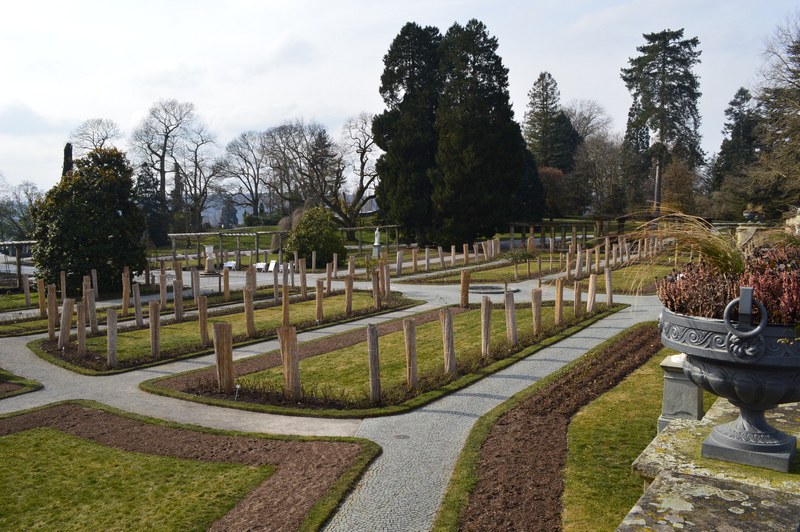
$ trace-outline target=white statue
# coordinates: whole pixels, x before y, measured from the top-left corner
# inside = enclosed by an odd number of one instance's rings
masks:
[[[375,235],[374,246],[380,246],[380,228],[378,227],[376,227],[374,235]]]

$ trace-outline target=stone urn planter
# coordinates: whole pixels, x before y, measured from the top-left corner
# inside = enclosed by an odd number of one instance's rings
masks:
[[[659,321],[663,345],[686,354],[683,369],[688,378],[701,388],[727,399],[740,409],[740,416],[735,421],[715,427],[702,445],[702,456],[787,472],[796,453],[796,438],[771,427],[764,418],[764,412],[784,403],[800,401],[800,344],[792,327],[768,325],[764,306],[752,297],[752,288],[742,287],[739,297],[728,303],[723,319],[700,318],[676,313],[664,308]],[[757,326],[752,325],[752,304],[758,306],[761,319]],[[737,305],[739,310],[739,322],[732,322],[731,317]]]

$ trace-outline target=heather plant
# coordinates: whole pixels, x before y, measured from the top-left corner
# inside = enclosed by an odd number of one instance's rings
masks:
[[[657,295],[665,307],[676,313],[709,318],[721,318],[726,305],[733,299],[738,297],[739,286],[738,275],[724,272],[714,266],[704,263],[688,263],[681,272],[669,276],[657,283]]]

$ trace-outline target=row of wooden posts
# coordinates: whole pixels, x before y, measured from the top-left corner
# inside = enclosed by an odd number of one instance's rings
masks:
[[[284,395],[287,400],[295,401],[302,398],[296,328],[288,325],[288,310],[286,310],[282,327],[278,330],[284,379]],[[214,325],[214,342],[219,392],[234,393],[234,378],[230,324],[219,323]],[[369,364],[370,402],[375,405],[381,402],[380,365],[377,327],[370,323],[367,327],[367,345]],[[455,343],[451,307],[439,309],[439,318],[442,330],[443,344],[443,365],[445,373],[456,373]],[[416,321],[412,318],[403,319],[407,370],[406,375],[408,390],[414,390],[418,385],[416,355]],[[589,276],[587,300],[583,303],[583,283],[579,281],[574,282],[574,315],[580,317],[584,312],[589,313],[594,312],[597,290],[597,275],[593,273]],[[488,358],[491,351],[491,299],[485,295],[481,302],[481,355]],[[514,292],[505,292],[504,304],[507,341],[513,346],[519,343]],[[534,336],[541,333],[542,319],[542,288],[532,288],[530,295],[532,314],[532,328]],[[564,279],[556,279],[556,290],[554,312],[554,322],[556,326],[563,324],[564,294]],[[466,308],[469,303],[469,272],[462,272],[460,306]],[[613,305],[611,269],[605,268],[606,305]],[[373,291],[380,294],[378,279],[388,268],[385,264],[377,270],[373,278]],[[388,272],[383,274],[388,281]],[[347,278],[352,284],[352,275]]]

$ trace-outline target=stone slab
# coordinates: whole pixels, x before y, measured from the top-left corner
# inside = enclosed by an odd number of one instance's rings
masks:
[[[624,532],[646,530],[660,531],[687,530],[707,531],[714,530],[734,531],[757,530],[762,532],[797,530],[800,525],[800,495],[769,489],[729,480],[676,473],[668,471],[662,471],[616,530]]]

